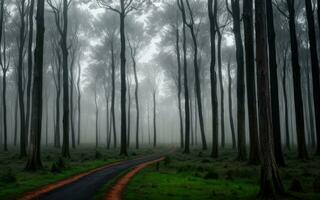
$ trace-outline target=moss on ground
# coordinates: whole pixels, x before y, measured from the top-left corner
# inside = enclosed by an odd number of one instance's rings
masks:
[[[135,176],[126,189],[124,194],[125,200],[178,200],[182,199],[187,200],[218,199],[256,199],[259,191],[259,185],[260,167],[249,165],[243,162],[239,162],[235,160],[236,153],[229,150],[224,150],[221,154],[218,159],[211,159],[208,153],[197,150],[193,150],[191,155],[186,155],[178,152],[169,158],[167,162],[162,162],[158,171],[154,165],[145,169]],[[287,161],[287,167],[280,169],[281,176],[287,192],[293,196],[289,197],[283,197],[280,199],[297,199],[312,200],[320,199],[320,194],[313,191],[312,184],[316,176],[320,174],[320,159],[318,158],[302,162],[298,160],[292,154],[286,155]],[[303,188],[303,192],[293,192],[289,189],[293,179],[298,179],[301,183]]]

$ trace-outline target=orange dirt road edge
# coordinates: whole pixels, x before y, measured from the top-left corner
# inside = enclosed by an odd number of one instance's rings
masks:
[[[125,161],[121,161],[113,163],[94,169],[87,172],[82,173],[78,174],[64,180],[59,181],[51,184],[49,184],[33,191],[29,192],[23,195],[23,197],[19,199],[21,200],[29,200],[36,199],[44,195],[45,194],[53,191],[60,188],[72,183],[73,183],[84,177],[94,173],[105,169],[110,167],[115,166],[127,161],[128,160],[123,160]],[[142,156],[131,160],[138,160],[143,158],[145,156]]]
[[[156,160],[147,162],[139,165],[125,175],[121,178],[116,183],[106,195],[104,199],[105,200],[121,200],[122,198],[122,194],[125,188],[133,177],[135,175],[144,168],[147,167],[147,166],[161,161],[164,160],[164,157],[160,157],[162,158]]]

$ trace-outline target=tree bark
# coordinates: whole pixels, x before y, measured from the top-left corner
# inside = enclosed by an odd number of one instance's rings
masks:
[[[300,71],[299,56],[297,38],[295,20],[295,15],[294,0],[287,0],[288,9],[289,13],[289,24],[290,32],[291,50],[292,68],[293,72],[294,90],[294,96],[296,116],[297,141],[298,143],[298,157],[301,159],[307,159],[308,157],[308,153],[306,147],[304,124],[304,119],[303,104],[301,88],[301,78]]]
[[[319,65],[316,40],[316,35],[314,21],[313,11],[312,4],[311,0],[305,0],[306,10],[307,19],[308,25],[308,32],[310,48],[311,62],[312,67],[313,83],[313,87],[314,105],[315,113],[317,138],[317,142],[316,155],[320,155],[320,103],[319,105],[320,99],[320,90],[319,69]]]
[[[286,148],[289,150],[291,150],[290,140],[289,127],[288,114],[289,116],[288,109],[287,91],[286,89],[287,67],[287,50],[286,48],[283,58],[283,72],[282,81],[283,89],[284,103],[285,113],[284,111],[285,119],[285,125],[286,143]]]
[[[112,78],[112,85],[111,102],[111,116],[112,120],[113,134],[114,138],[113,136],[114,148],[118,147],[117,146],[117,138],[116,127],[115,110],[114,105],[115,107],[115,69],[114,52],[113,41],[111,41],[111,66],[112,70],[111,74]]]
[[[248,162],[251,164],[259,164],[260,160],[259,156],[258,131],[257,113],[256,98],[256,87],[255,72],[254,41],[253,18],[253,0],[243,0],[243,17],[244,29],[245,45],[246,67],[246,71],[247,93],[248,113],[249,117],[249,129],[250,147],[249,158]]]
[[[218,157],[218,108],[217,89],[217,76],[215,70],[216,59],[215,44],[216,26],[215,22],[217,11],[217,0],[214,1],[214,8],[213,5],[213,0],[208,0],[208,12],[210,24],[210,30],[211,52],[210,72],[211,94],[212,116],[212,148],[211,157],[216,158]]]
[[[27,155],[26,150],[28,139],[28,131],[26,131],[26,127],[25,110],[24,102],[23,81],[23,54],[25,39],[25,0],[21,0],[20,4],[21,8],[20,13],[20,26],[18,54],[18,65],[17,69],[18,77],[18,92],[19,98],[20,118],[20,157],[24,157]]]
[[[183,65],[184,81],[184,85],[185,105],[185,136],[184,153],[190,153],[190,146],[189,148],[190,142],[190,118],[189,99],[188,80],[187,61],[187,56],[186,37],[186,26],[185,22],[186,18],[185,10],[183,0],[177,0],[178,5],[181,11],[183,20],[184,21],[183,26],[183,58],[184,62]]]
[[[156,93],[154,90],[152,95],[153,97],[153,127],[154,125],[153,129],[154,129],[153,147],[156,147],[157,143],[157,132],[156,117]]]
[[[241,161],[247,160],[246,159],[246,152],[245,129],[245,95],[244,64],[243,47],[242,43],[240,11],[240,9],[239,0],[232,0],[231,2],[233,21],[233,30],[235,38],[236,48],[237,71],[237,102],[238,110],[237,108],[238,140],[238,154],[237,159]]]
[[[180,48],[179,44],[180,38],[178,26],[177,24],[176,33],[176,52],[178,68],[178,107],[179,113],[180,131],[180,148],[183,149],[184,145],[184,138],[183,121],[182,111],[181,98],[181,88],[182,90],[181,81],[181,67],[180,52]]]
[[[202,108],[201,89],[199,76],[198,57],[198,47],[196,35],[194,29],[194,25],[193,14],[191,8],[189,4],[189,0],[186,0],[186,2],[190,17],[190,23],[187,23],[186,21],[186,17],[185,17],[184,21],[190,30],[192,38],[193,44],[193,48],[194,52],[193,56],[193,60],[195,76],[196,97],[197,98],[198,108],[199,121],[201,133],[202,145],[202,149],[205,150],[207,149],[207,145],[206,141],[204,125],[203,114]]]
[[[267,38],[266,5],[266,0],[255,0],[256,34],[256,53],[257,67],[258,93],[259,115],[260,142],[261,148],[261,169],[260,192],[260,196],[265,199],[273,199],[276,192],[277,193],[284,194],[284,189],[280,179],[278,168],[274,157],[273,136],[272,117],[271,96],[269,88],[270,80],[269,75],[270,77],[268,66],[268,45]]]
[[[33,79],[32,102],[31,124],[30,139],[30,146],[27,164],[25,169],[33,171],[43,168],[42,167],[40,151],[41,143],[42,107],[42,96],[43,74],[43,60],[44,38],[45,26],[44,19],[44,4],[45,4],[44,0],[38,0],[37,5],[37,15],[36,19],[37,21],[36,25],[37,29],[36,42],[36,46],[34,55],[35,63],[33,74],[34,74]]]
[[[233,106],[232,97],[232,84],[231,71],[230,67],[231,63],[230,62],[230,58],[227,65],[228,77],[228,95],[229,113],[229,117],[231,133],[232,141],[232,149],[236,149],[236,141],[234,123],[233,119],[232,104]]]
[[[78,66],[78,73],[77,84],[78,96],[78,100],[77,98],[78,102],[78,139],[77,144],[80,145],[81,139],[81,90],[80,86],[81,74],[81,66],[79,61]],[[107,112],[108,114],[108,109]]]
[[[33,24],[34,6],[34,0],[30,0],[29,11],[28,22],[29,20],[29,29],[28,48],[28,73],[27,92],[27,104],[26,123],[26,130],[29,134],[30,116],[30,112],[31,94],[32,74],[33,62],[32,54],[33,36]]]
[[[280,120],[280,116],[279,109],[280,109],[278,92],[278,76],[277,72],[278,68],[277,61],[277,56],[275,42],[275,34],[273,16],[273,11],[272,2],[270,1],[266,1],[266,5],[268,10],[267,15],[268,40],[269,48],[269,55],[270,75],[271,82],[270,83],[271,87],[272,119],[273,129],[273,133],[275,157],[276,161],[279,166],[285,166],[285,162],[282,151],[281,134]]]

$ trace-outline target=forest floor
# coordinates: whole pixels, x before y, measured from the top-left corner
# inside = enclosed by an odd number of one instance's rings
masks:
[[[25,193],[48,184],[56,182],[81,173],[119,161],[132,159],[144,155],[148,155],[160,150],[158,149],[154,150],[148,149],[143,149],[136,151],[131,151],[128,157],[119,156],[119,150],[106,150],[106,148],[99,148],[97,152],[93,146],[86,146],[72,150],[71,148],[71,159],[61,159],[61,150],[53,148],[43,148],[42,153],[42,158],[44,169],[35,173],[25,171],[24,168],[26,163],[26,159],[20,159],[18,150],[11,146],[9,152],[0,152],[0,199],[16,199],[20,197]]]
[[[188,155],[178,152],[174,155],[166,158],[160,165],[155,164],[143,170],[133,178],[125,190],[124,195],[124,200],[164,200],[181,200],[224,199],[256,199],[259,191],[259,181],[260,167],[249,165],[244,162],[239,162],[235,160],[236,153],[230,150],[222,150],[218,159],[211,159],[208,152],[202,152],[199,150],[192,150],[192,154]],[[280,199],[294,199],[313,200],[320,199],[320,193],[314,193],[313,184],[316,178],[319,180],[320,172],[320,159],[319,157],[306,161],[298,161],[294,153],[287,153],[286,156],[287,167],[280,169],[281,176],[286,190],[291,197],[283,197]],[[302,192],[292,191],[292,182],[300,181],[302,188]]]

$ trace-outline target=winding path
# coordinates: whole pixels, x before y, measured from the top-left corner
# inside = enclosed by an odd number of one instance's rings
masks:
[[[120,174],[126,170],[140,165],[146,163],[158,160],[166,154],[155,154],[131,160],[124,161],[106,166],[92,171],[78,177],[77,176],[66,180],[61,183],[57,183],[50,186],[45,187],[37,191],[31,192],[25,195],[21,200],[37,199],[44,200],[90,200],[98,191],[101,187],[113,178]]]

